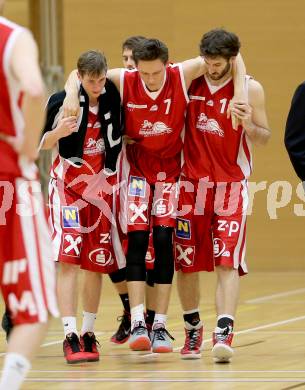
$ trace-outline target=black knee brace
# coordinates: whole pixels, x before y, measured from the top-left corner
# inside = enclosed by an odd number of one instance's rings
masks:
[[[146,277],[146,284],[151,287],[154,287],[154,269],[150,269],[145,272],[147,272]]]
[[[126,280],[126,267],[125,267],[109,274],[110,280],[111,278],[112,283],[118,283],[122,282]]]
[[[146,277],[145,258],[148,247],[149,235],[149,231],[137,231],[128,233],[128,247],[126,259],[126,281],[145,281]]]
[[[158,226],[153,228],[153,240],[155,253],[154,274],[154,282],[160,284],[171,284],[172,282],[174,271],[173,241],[173,228],[160,226]]]

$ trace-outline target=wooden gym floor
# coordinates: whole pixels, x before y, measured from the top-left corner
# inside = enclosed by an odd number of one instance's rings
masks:
[[[175,282],[169,312],[168,328],[175,338],[174,353],[165,355],[131,352],[127,343],[119,346],[110,343],[109,338],[117,326],[116,318],[121,312],[120,302],[107,276],[104,279],[102,300],[96,328],[97,334],[102,347],[100,362],[75,365],[66,364],[62,354],[62,328],[59,320],[53,321],[46,340],[33,364],[33,368],[23,388],[26,390],[57,389],[65,390],[70,389],[130,389],[134,390],[159,389],[185,389],[188,385],[192,389],[215,389],[219,390],[242,389],[305,389],[305,273],[284,273],[252,273],[242,279],[240,304],[238,310],[233,344],[235,348],[235,354],[231,364],[215,364],[211,357],[211,334],[215,325],[214,296],[215,274],[201,274],[201,315],[205,327],[203,356],[201,360],[180,360],[179,350],[184,340],[183,322]],[[6,344],[3,331],[0,336],[2,360]]]

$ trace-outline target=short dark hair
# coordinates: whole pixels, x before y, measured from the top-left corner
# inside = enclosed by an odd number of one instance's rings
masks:
[[[90,50],[81,54],[79,58],[78,57],[77,68],[79,73],[82,77],[86,74],[95,77],[107,72],[107,62],[106,58],[103,53],[97,50]]]
[[[203,35],[200,44],[200,54],[204,56],[213,57],[221,56],[227,59],[237,55],[239,51],[241,45],[238,37],[235,33],[229,32],[223,29],[213,29]]]
[[[137,35],[139,36],[132,36],[128,38],[123,42],[122,47],[122,51],[126,50],[124,49],[130,50],[133,52],[136,47],[144,40],[147,39],[143,36]]]
[[[135,49],[133,55],[136,65],[140,60],[145,61],[152,61],[158,59],[160,59],[165,65],[168,61],[169,55],[167,46],[162,42],[157,39],[143,39],[140,43]]]

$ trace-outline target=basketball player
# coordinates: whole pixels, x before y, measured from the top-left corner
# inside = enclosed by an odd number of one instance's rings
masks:
[[[119,239],[112,234],[112,207],[113,201],[112,186],[115,182],[116,161],[121,148],[121,109],[119,93],[113,83],[106,79],[107,64],[104,55],[97,51],[87,51],[78,58],[78,76],[81,84],[80,97],[82,115],[76,123],[76,117],[61,118],[62,106],[65,95],[64,91],[52,95],[48,103],[47,121],[42,142],[42,149],[53,149],[53,159],[49,189],[50,219],[56,259],[60,264],[58,275],[58,298],[65,336],[63,348],[67,363],[91,362],[99,360],[99,353],[94,332],[94,324],[100,300],[102,273],[111,273],[126,265],[120,263],[118,252],[114,253],[115,241]],[[83,323],[79,339],[76,324],[77,302],[77,279],[79,264],[85,271],[83,293]]]
[[[51,244],[37,170],[34,161],[37,157],[37,149],[40,132],[44,117],[43,110],[45,95],[44,87],[38,63],[37,47],[29,31],[0,16],[0,176],[1,183],[0,192],[1,215],[0,232],[1,287],[4,300],[10,313],[14,328],[9,337],[0,384],[0,390],[8,389],[15,390],[20,388],[31,366],[31,361],[46,333],[49,314],[58,315],[55,291],[55,270],[51,257]],[[0,0],[0,15],[5,1]]]
[[[126,279],[126,268],[123,268],[109,275],[118,292],[123,305],[123,315],[118,318],[120,324],[116,332],[112,335],[111,340],[113,343],[120,344],[125,343],[129,338],[131,326],[130,315],[130,309],[127,286]],[[149,244],[146,256],[146,312],[145,321],[149,332],[152,327],[155,313],[154,308],[154,252],[152,236],[152,229],[149,236]],[[145,38],[142,36],[131,36],[124,41],[122,45],[122,55],[124,68],[131,70],[135,69],[135,64],[133,56],[133,51],[138,44]],[[125,241],[125,245],[127,248],[127,240],[123,239]]]
[[[168,65],[168,50],[164,43],[156,39],[147,39],[133,52],[137,70],[131,71],[116,69],[108,71],[107,75],[115,84],[120,91],[125,115],[125,134],[135,142],[126,145],[127,158],[124,168],[128,185],[125,192],[120,190],[121,203],[120,218],[124,233],[128,231],[127,270],[127,281],[131,310],[131,335],[129,339],[129,345],[132,350],[151,350],[155,352],[172,352],[171,337],[166,329],[167,312],[174,269],[172,235],[175,224],[175,216],[177,188],[177,181],[180,174],[180,155],[182,147],[181,133],[184,126],[184,115],[188,101],[187,90],[192,80],[202,75],[206,70],[206,65],[203,59],[199,57],[174,65]],[[151,337],[149,338],[144,318],[145,255],[147,251],[151,218],[153,223],[153,240],[155,251],[155,266],[154,270],[156,294],[156,312]],[[76,111],[75,97],[79,88],[73,73],[66,84],[68,100],[65,109],[67,113]]]
[[[204,57],[208,70],[206,74],[192,82],[188,92],[190,99],[186,120],[186,131],[184,147],[184,155],[185,161],[182,169],[180,197],[179,201],[181,212],[177,220],[177,228],[175,234],[175,257],[178,274],[178,289],[184,313],[186,339],[181,354],[182,358],[200,358],[203,328],[199,313],[199,271],[212,271],[216,266],[217,276],[216,301],[217,323],[213,336],[213,356],[218,361],[228,361],[233,355],[232,342],[234,321],[239,292],[239,276],[247,273],[245,258],[246,213],[248,201],[247,180],[252,170],[251,144],[264,145],[270,137],[270,132],[265,111],[264,92],[262,87],[258,82],[247,76],[245,80],[245,91],[246,99],[233,102],[232,113],[241,121],[236,131],[225,114],[234,94],[234,86],[232,80],[232,67],[241,45],[235,34],[218,28],[205,34],[200,42],[200,54]]]
[[[291,105],[289,113],[287,120],[285,134],[285,145],[290,158],[292,164],[298,176],[303,182],[304,189],[305,191],[305,120],[304,116],[305,98],[305,81],[299,85],[294,94]]]

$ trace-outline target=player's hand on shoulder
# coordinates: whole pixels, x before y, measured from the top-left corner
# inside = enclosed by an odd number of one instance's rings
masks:
[[[75,116],[68,116],[70,117],[65,117],[59,120],[57,127],[56,126],[55,131],[58,137],[58,139],[69,136],[70,135],[74,132],[76,132],[78,128],[77,123],[77,117]]]

